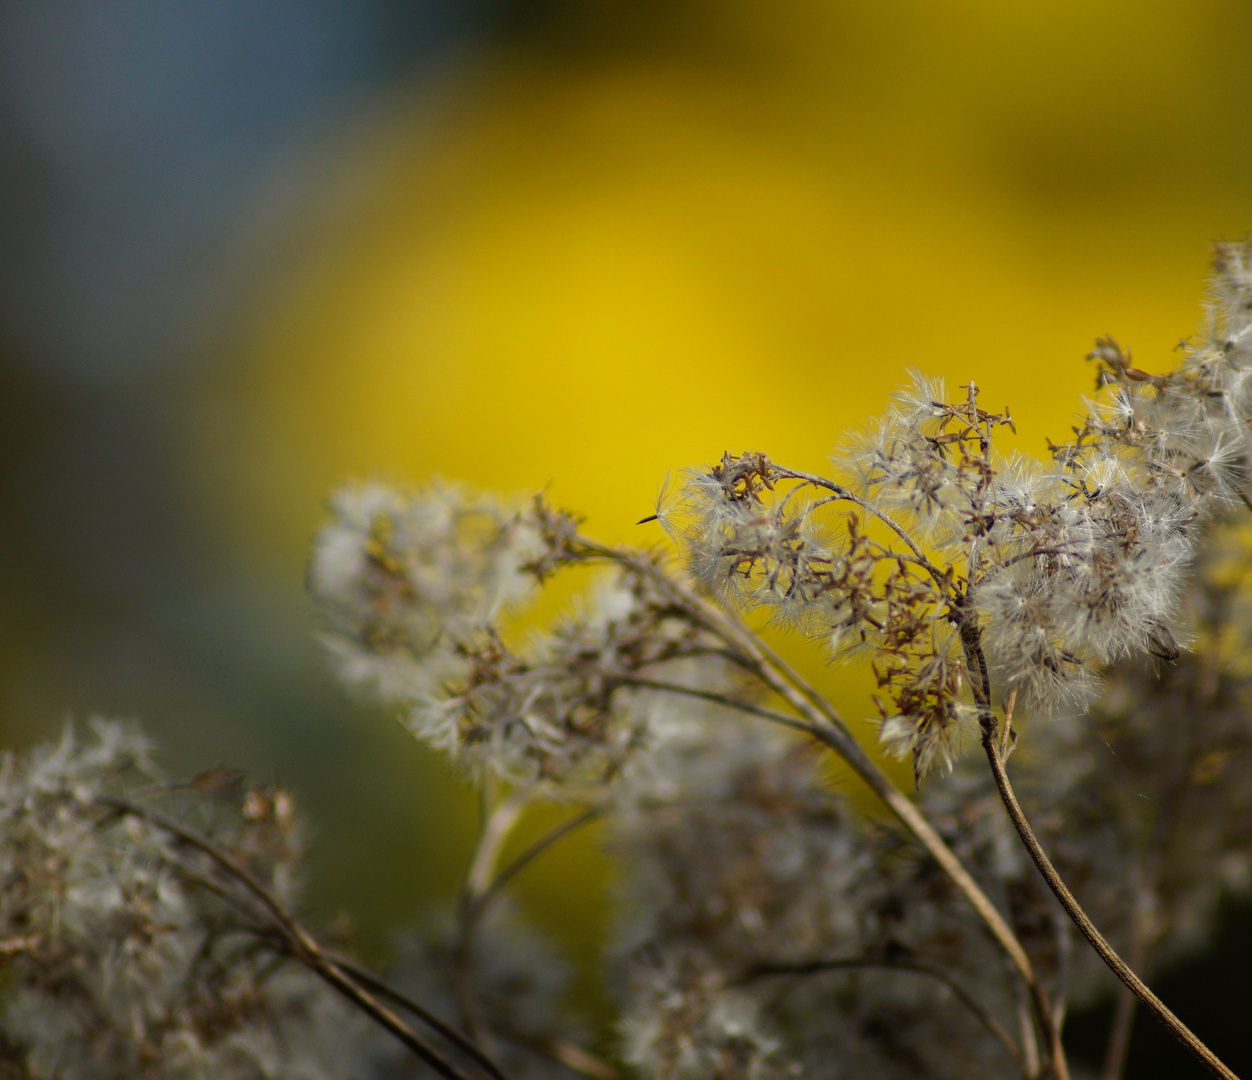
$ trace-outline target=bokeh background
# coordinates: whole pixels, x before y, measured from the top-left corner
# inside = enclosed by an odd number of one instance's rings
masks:
[[[842,431],[877,411],[911,364],[1011,405],[1025,452],[1067,432],[1091,377],[1081,360],[1095,334],[1111,333],[1157,370],[1195,324],[1209,241],[1252,229],[1252,8],[1238,0],[795,0],[2,0],[0,21],[0,736],[20,748],[94,713],[141,718],[179,773],[225,762],[292,785],[314,824],[309,902],[319,913],[349,912],[372,958],[427,905],[453,896],[476,824],[472,799],[443,763],[420,752],[389,717],[345,699],[323,667],[301,578],[326,493],[346,477],[447,478],[511,490],[549,489],[605,540],[655,540],[638,528],[668,471],[753,447],[798,467],[818,468]],[[1248,910],[1230,908],[1214,952],[1166,977],[1159,989],[1236,1068],[1251,1068]],[[521,898],[577,962],[594,1012],[594,957],[604,931],[607,866],[586,834],[522,877]],[[1146,1020],[1138,1024],[1129,1076],[1187,1076],[1191,1067]],[[855,676],[823,676],[852,717],[869,712]],[[1070,1025],[1078,1053],[1098,1044],[1098,1012]]]

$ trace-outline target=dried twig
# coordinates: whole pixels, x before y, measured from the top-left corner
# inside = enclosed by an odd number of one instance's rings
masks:
[[[208,839],[161,812],[126,799],[99,795],[96,802],[109,810],[142,819],[205,855],[261,903],[292,955],[393,1035],[411,1051],[448,1080],[471,1080],[465,1074],[331,960],[278,897],[235,858]]]

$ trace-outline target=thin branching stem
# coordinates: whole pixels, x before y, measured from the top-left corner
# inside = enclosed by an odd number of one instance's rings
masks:
[[[969,666],[978,676],[973,683],[982,734],[981,741],[999,794],[1014,828],[1039,872],[1068,915],[1101,959],[1117,977],[1147,1008],[1209,1071],[1225,1080],[1239,1080],[1235,1075],[1159,998],[1117,953],[1091,921],[1047,856],[1017,800],[1006,770],[998,723],[991,705],[988,665],[979,641],[979,630],[967,613],[959,612],[958,617]]]
[[[1226,1080],[1238,1080],[1237,1076],[1172,1012],[1122,959],[1093,924],[1056,870],[1037,839],[1015,796],[1000,753],[994,726],[984,726],[982,742],[998,791],[1015,829],[1044,880],[1074,923],[1102,960],[1135,997],[1213,1074]]]
[[[161,812],[126,799],[100,795],[96,801],[102,807],[144,820],[205,855],[252,894],[266,909],[291,953],[311,970],[395,1037],[411,1051],[447,1080],[471,1080],[464,1073],[328,958],[316,941],[275,894],[252,873],[227,852],[207,838],[187,828]]]

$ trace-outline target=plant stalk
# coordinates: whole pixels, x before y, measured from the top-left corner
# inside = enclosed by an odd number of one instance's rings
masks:
[[[997,788],[1015,829],[1043,878],[1071,919],[1102,960],[1126,987],[1212,1074],[1227,1080],[1238,1080],[1237,1076],[1170,1010],[1122,959],[1093,924],[1056,870],[1039,843],[1014,794],[998,745],[995,719],[992,715],[989,723],[983,719],[981,741],[990,765]]]

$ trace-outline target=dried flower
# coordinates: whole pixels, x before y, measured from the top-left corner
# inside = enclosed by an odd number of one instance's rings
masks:
[[[23,760],[7,757],[0,778],[0,936],[8,969],[0,1025],[0,1057],[22,1076],[76,1080],[194,1077],[305,1080],[342,1075],[363,1032],[362,1020],[309,972],[287,961],[228,900],[202,856],[145,819],[118,812],[114,799],[142,785],[217,823],[218,841],[280,895],[290,896],[292,867],[298,852],[289,817],[277,810],[280,793],[258,793],[266,808],[246,817],[216,808],[190,786],[155,788],[147,743],[132,727],[96,722],[93,742],[83,743],[69,730],[60,742]]]
[[[1204,942],[1221,892],[1252,887],[1252,556],[1242,512],[1252,508],[1252,245],[1219,246],[1206,324],[1172,373],[1149,375],[1109,338],[1094,350],[1098,390],[1073,438],[1040,462],[1002,448],[1011,413],[985,410],[973,382],[951,399],[942,382],[916,375],[880,420],[840,451],[830,478],[789,469],[753,451],[692,472],[656,514],[683,556],[602,546],[580,533],[580,520],[539,500],[515,507],[449,486],[409,494],[372,483],[336,495],[308,574],[344,681],[398,709],[412,734],[455,758],[481,786],[484,822],[456,905],[405,942],[390,983],[321,945],[294,914],[299,831],[290,794],[217,767],[182,785],[162,781],[133,729],[106,724],[0,768],[0,1070],[50,1080],[369,1077],[386,1080],[439,1074],[451,1080],[623,1075],[593,1051],[566,1000],[566,967],[505,896],[512,878],[573,829],[601,817],[618,869],[610,965],[619,1011],[616,1058],[644,1079],[697,1080],[1068,1078],[1060,1030],[1068,1007],[1113,989],[1112,971],[1219,1076],[1232,1076],[1135,975]],[[879,745],[939,775],[911,802],[863,750],[838,711],[739,616],[749,611],[816,640],[833,659],[867,661],[876,677]],[[589,594],[551,628],[522,636],[511,617],[553,576],[574,565],[601,569]],[[506,842],[526,807],[545,799],[566,806],[568,817],[510,862]],[[883,820],[833,782],[824,751],[832,749],[893,815]],[[976,733],[991,772],[957,760],[961,742]]]

